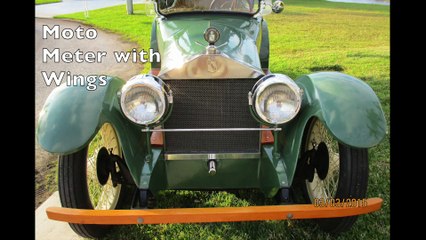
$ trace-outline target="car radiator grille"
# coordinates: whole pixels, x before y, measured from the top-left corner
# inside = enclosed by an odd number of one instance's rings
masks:
[[[164,81],[172,88],[174,104],[171,116],[164,124],[164,129],[213,128],[260,128],[259,123],[254,120],[250,113],[248,105],[248,93],[256,82],[256,79],[235,79],[233,80],[168,80]],[[165,148],[167,154],[174,154],[183,153],[187,154],[196,153],[255,153],[259,152],[259,147],[260,135],[259,131],[240,131],[224,132],[165,132]]]

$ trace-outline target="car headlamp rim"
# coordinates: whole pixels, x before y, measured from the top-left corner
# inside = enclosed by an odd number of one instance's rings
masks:
[[[292,120],[298,113],[301,107],[302,97],[303,91],[292,79],[285,75],[279,74],[270,74],[263,77],[254,85],[250,94],[251,97],[249,103],[251,105],[251,109],[257,119],[262,123],[267,123],[268,125],[272,125],[276,126],[277,125],[286,123]],[[276,85],[282,85],[288,87],[293,93],[296,97],[296,103],[294,113],[292,116],[284,120],[278,121],[274,121],[266,116],[260,109],[259,104],[259,98],[264,91],[270,88],[278,86]]]
[[[156,122],[163,116],[166,109],[166,106],[165,106],[161,108],[161,112],[159,112],[157,117],[153,120],[148,122],[143,122],[137,119],[130,114],[129,110],[125,107],[127,94],[128,93],[133,90],[139,88],[143,88],[148,89],[155,93],[156,96],[151,96],[154,97],[154,102],[161,102],[161,104],[166,105],[166,101],[165,100],[163,96],[162,98],[163,92],[162,91],[158,91],[158,89],[152,86],[145,84],[135,84],[126,90],[122,96],[122,103],[121,103],[123,111],[127,118],[128,118],[134,122],[141,125],[148,125]]]
[[[131,121],[139,125],[143,125],[147,127],[159,124],[167,116],[173,102],[172,92],[167,84],[166,84],[159,78],[155,76],[151,75],[136,75],[129,80],[122,88],[120,92],[120,103],[121,109],[124,115]],[[126,107],[126,97],[130,91],[137,88],[143,88],[148,89],[155,94],[154,99],[155,103],[160,102],[164,105],[161,110],[153,120],[147,121],[142,121],[134,117],[129,111]]]

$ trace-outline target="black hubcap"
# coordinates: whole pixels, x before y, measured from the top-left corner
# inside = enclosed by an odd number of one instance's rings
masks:
[[[318,177],[322,180],[324,180],[326,177],[328,172],[329,166],[329,156],[328,149],[325,143],[323,142],[321,142],[318,146],[318,147],[315,154],[314,161],[315,167],[317,171]]]
[[[306,161],[306,179],[310,182],[312,182],[314,177],[315,169],[320,179],[323,180],[326,178],[328,172],[329,166],[329,156],[328,149],[325,143],[321,142],[315,150],[315,148],[307,152],[306,152],[308,160],[310,161]]]
[[[96,166],[97,176],[99,182],[102,186],[106,184],[108,180],[110,172],[111,166],[113,163],[111,159],[107,149],[103,146],[99,151],[98,155],[97,156],[97,162]]]

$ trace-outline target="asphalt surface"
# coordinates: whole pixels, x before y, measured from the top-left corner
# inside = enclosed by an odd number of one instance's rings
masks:
[[[137,48],[136,44],[123,41],[118,35],[97,30],[97,38],[93,40],[85,39],[81,40],[73,38],[69,40],[48,38],[49,39],[42,39],[42,26],[46,25],[51,28],[55,25],[60,25],[60,29],[68,28],[75,29],[80,26],[86,29],[89,27],[82,24],[65,20],[49,19],[42,19],[36,18],[35,23],[35,82],[35,101],[36,105],[35,124],[37,124],[38,115],[47,97],[56,86],[54,84],[47,86],[41,72],[44,71],[49,74],[53,71],[59,74],[60,71],[68,71],[72,74],[93,75],[110,75],[119,77],[126,80],[142,71],[143,65],[136,63],[117,63],[113,55],[113,51],[126,51],[136,47]],[[91,51],[95,52],[100,51],[107,51],[107,56],[103,58],[102,63],[55,63],[51,60],[46,63],[42,63],[42,49],[46,47],[50,51],[58,47],[61,52],[68,51],[74,52],[79,49],[84,52]],[[36,174],[42,173],[48,166],[51,161],[56,161],[57,156],[48,153],[42,150],[37,143],[35,147],[36,155]],[[37,191],[36,196],[40,195]]]

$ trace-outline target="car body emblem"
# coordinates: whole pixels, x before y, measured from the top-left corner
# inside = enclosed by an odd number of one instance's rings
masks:
[[[214,56],[209,56],[207,60],[207,68],[208,72],[213,73],[217,71],[218,69],[218,64]]]
[[[210,44],[208,45],[213,45],[218,41],[220,37],[220,33],[217,29],[213,27],[209,27],[204,33],[204,39]]]

